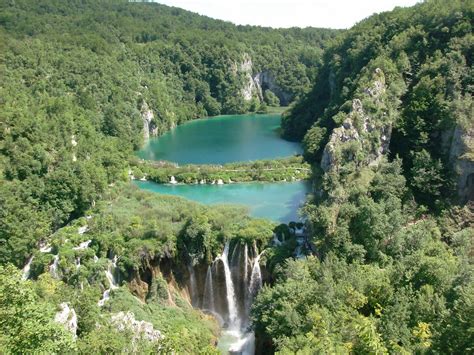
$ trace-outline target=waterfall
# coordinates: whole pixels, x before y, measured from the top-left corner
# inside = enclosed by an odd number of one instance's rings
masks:
[[[169,183],[172,184],[177,184],[177,182],[174,176],[171,176],[170,181]]]
[[[87,249],[92,241],[93,240],[86,240],[88,241],[81,242],[77,247],[73,247],[73,250],[83,250]]]
[[[246,285],[248,278],[248,248],[247,244],[245,244],[244,249],[244,282]]]
[[[86,231],[87,233],[88,228],[87,224],[86,226],[79,227],[78,230],[78,234],[81,235],[85,233]]]
[[[53,263],[50,265],[49,270],[49,271],[54,278],[57,278],[58,276],[59,257],[59,254],[55,254],[57,255],[54,255]]]
[[[46,244],[42,246],[41,245],[40,249],[39,249],[41,253],[48,253],[52,251],[52,247],[48,244]]]
[[[76,259],[75,266],[76,264],[76,269],[79,269],[81,265],[81,259],[82,258],[78,257]]]
[[[227,321],[218,343],[218,348],[225,353],[234,353],[242,355],[253,355],[255,351],[255,333],[249,330],[249,312],[251,304],[263,284],[260,260],[263,253],[258,254],[257,246],[254,242],[253,248],[249,249],[248,243],[242,245],[237,243],[233,249],[230,248],[230,242],[226,242],[222,254],[216,258],[212,264],[208,265],[203,289],[202,308],[205,312],[214,315],[221,325],[224,325],[223,318]],[[190,277],[190,288],[194,289],[193,273],[192,268],[188,265]],[[223,275],[217,274],[223,271]]]
[[[103,294],[102,299],[98,301],[98,306],[101,307],[105,304],[106,301],[110,298],[110,294],[111,290],[116,289],[118,288],[113,274],[115,270],[118,258],[116,255],[113,260],[109,262],[108,268],[105,272],[106,277],[109,283],[109,289],[106,289]]]
[[[209,265],[207,270],[205,283],[203,303],[203,308],[213,312],[215,311],[214,291],[213,286],[212,273],[212,269],[211,265]]]
[[[255,258],[254,263],[252,268],[252,272],[250,281],[249,290],[249,296],[251,299],[249,303],[251,303],[251,302],[261,288],[262,286],[262,277],[261,270],[259,262],[262,254],[264,253],[262,252]]]
[[[189,292],[191,300],[191,304],[194,305],[196,302],[198,294],[196,291],[197,291],[196,278],[194,268],[191,264],[188,264],[188,268],[190,283],[190,287]]]
[[[228,306],[229,316],[229,328],[239,329],[239,322],[234,287],[228,261],[229,247],[229,242],[226,242],[223,253],[220,257],[220,260],[223,262],[225,277],[226,293]]]
[[[34,256],[31,256],[28,260],[27,264],[26,264],[22,270],[22,278],[23,280],[27,280],[29,278],[31,266],[32,262],[34,258]]]

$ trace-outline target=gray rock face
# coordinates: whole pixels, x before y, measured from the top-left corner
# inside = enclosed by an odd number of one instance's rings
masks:
[[[74,309],[69,307],[70,306],[66,303],[60,303],[61,311],[57,312],[55,316],[55,322],[62,324],[66,330],[70,331],[73,335],[75,339],[77,335],[77,317],[76,313]]]
[[[457,189],[461,202],[474,201],[474,127],[471,123],[471,126],[466,129],[464,129],[459,126],[455,127],[452,137],[450,150],[449,151],[449,157],[453,168],[457,176]]]
[[[354,150],[363,150],[367,156],[364,162],[367,166],[377,164],[382,156],[387,153],[391,135],[392,125],[385,118],[386,113],[382,112],[382,117],[373,117],[365,112],[361,99],[354,99],[352,102],[352,109],[340,127],[334,129],[324,150],[321,162],[321,168],[326,172],[337,167],[341,162],[342,159],[351,160],[355,159],[356,152]],[[383,73],[378,67],[375,71],[375,76],[377,79],[373,81],[372,86],[366,89],[363,93],[376,104],[382,100],[382,96],[385,92],[385,83],[383,77]],[[369,139],[369,135],[376,135],[378,143],[374,143],[373,139]],[[354,142],[354,146],[345,150],[348,147],[350,142]],[[344,158],[341,154],[345,149]]]
[[[141,116],[143,121],[143,125],[144,141],[148,141],[150,134],[155,135],[156,135],[156,128],[154,124],[153,123],[154,118],[154,114],[153,112],[145,101],[143,101],[141,109]]]
[[[270,71],[264,70],[253,75],[253,65],[251,57],[247,54],[244,53],[243,60],[235,71],[239,71],[245,75],[245,82],[242,91],[242,95],[246,101],[249,101],[256,97],[261,101],[263,101],[263,94],[265,90],[269,89],[279,98],[282,105],[288,105],[294,97],[291,94],[282,89],[277,83],[275,78]]]
[[[253,64],[251,58],[248,54],[244,54],[242,63],[240,64],[239,71],[245,75],[245,81],[244,86],[242,89],[242,95],[245,101],[251,101],[253,97],[257,96],[261,100],[263,100],[261,89],[258,83],[254,79],[252,75],[253,69]]]
[[[137,321],[135,318],[134,313],[130,312],[120,312],[111,316],[111,321],[119,331],[128,331],[132,332],[134,341],[142,338],[151,341],[157,341],[163,338],[159,330],[155,330],[152,324],[148,322],[144,321]]]
[[[254,83],[259,89],[259,95],[263,101],[263,91],[267,89],[271,90],[279,99],[281,104],[284,106],[289,104],[293,98],[292,94],[287,92],[280,87],[276,82],[275,78],[271,72],[266,70],[256,74],[253,78]]]

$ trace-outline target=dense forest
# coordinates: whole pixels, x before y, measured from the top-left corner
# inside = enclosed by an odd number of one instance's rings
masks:
[[[254,307],[253,319],[257,331],[283,353],[470,353],[474,347],[473,221],[474,125],[472,99],[474,79],[472,66],[474,37],[472,32],[474,7],[472,1],[428,1],[410,8],[402,8],[372,16],[338,37],[324,55],[323,64],[316,77],[314,87],[284,115],[283,127],[288,138],[302,139],[306,158],[313,166],[316,192],[304,209],[316,252],[314,258],[289,262],[278,272],[276,284],[261,291]]]
[[[4,0],[0,4],[0,353],[219,353],[215,346],[222,326],[215,317],[198,309],[204,302],[205,287],[190,287],[196,282],[202,285],[213,267],[220,274],[227,270],[218,263],[227,252],[239,270],[243,257],[261,262],[264,287],[256,296],[248,316],[259,353],[304,354],[327,353],[367,354],[404,353],[464,354],[474,351],[474,283],[473,279],[474,203],[473,35],[474,5],[471,1],[429,0],[410,8],[400,8],[372,16],[346,31],[313,28],[274,29],[236,25],[157,4],[120,1],[48,1]],[[263,111],[277,105],[291,105],[282,118],[283,137],[303,142],[304,157],[217,166],[159,166],[138,160],[133,154],[150,135],[158,135],[190,119],[221,114]],[[129,184],[129,173],[164,183],[172,173],[183,182],[224,177],[238,181],[287,179],[292,168],[313,182],[313,192],[302,210],[306,242],[305,257],[294,257],[301,224],[280,224],[250,217],[244,208],[230,206],[207,207],[179,198],[149,194]]]
[[[0,6],[1,56],[1,87],[0,174],[2,181],[0,188],[0,263],[12,262],[19,266],[23,264],[40,239],[84,213],[101,195],[109,184],[119,180],[127,180],[128,157],[143,144],[145,120],[151,133],[159,134],[178,124],[194,118],[223,113],[234,113],[262,110],[266,104],[273,105],[282,99],[296,98],[308,89],[319,68],[323,47],[338,31],[319,29],[301,29],[278,30],[235,25],[157,4],[128,3],[124,1],[104,1],[65,2],[51,1],[2,1]],[[274,93],[262,83],[263,94],[254,88],[245,94],[246,86],[259,72],[272,77],[271,85],[281,91]]]

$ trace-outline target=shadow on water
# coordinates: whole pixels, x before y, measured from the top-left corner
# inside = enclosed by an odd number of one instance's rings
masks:
[[[280,222],[284,223],[288,223],[292,221],[299,221],[302,219],[298,213],[300,209],[304,204],[306,200],[307,196],[310,192],[311,183],[307,181],[304,181],[305,187],[305,191],[300,191],[292,196],[291,200],[284,205],[289,212],[281,218]]]

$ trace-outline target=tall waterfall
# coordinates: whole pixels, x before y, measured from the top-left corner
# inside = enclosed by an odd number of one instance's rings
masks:
[[[207,270],[205,284],[203,302],[203,309],[213,312],[215,311],[215,306],[214,293],[212,275],[212,267],[213,266],[209,265]]]
[[[196,303],[197,305],[197,287],[196,278],[194,270],[194,268],[192,265],[188,264],[188,268],[190,279],[190,287],[189,292],[191,300],[191,304],[195,305]]]
[[[59,257],[59,254],[55,254],[57,255],[54,255],[53,263],[49,266],[49,271],[54,278],[57,278],[58,276]]]
[[[255,297],[262,286],[263,281],[260,260],[263,253],[258,254],[258,250],[255,244],[250,248],[247,243],[243,244],[226,242],[222,254],[217,257],[212,264],[207,266],[204,278],[204,268],[194,267],[188,263],[188,286],[194,305],[215,316],[224,329],[217,346],[224,352],[238,353],[242,355],[252,355],[255,351],[255,337],[253,332],[249,331],[249,314],[251,305]]]
[[[229,252],[229,241],[225,245],[224,250],[220,258],[222,262],[224,267],[225,277],[226,293],[229,315],[229,328],[233,328],[238,329],[240,325],[239,322],[237,307],[235,294],[234,287],[231,274],[228,260]]]
[[[117,284],[115,280],[114,274],[116,267],[116,265],[118,258],[116,255],[113,260],[109,262],[108,268],[105,272],[106,277],[109,283],[109,288],[104,291],[102,298],[98,302],[98,306],[102,307],[105,303],[110,297],[110,294],[111,290],[116,289],[118,288]]]
[[[248,248],[247,244],[245,244],[244,249],[244,281],[247,282],[248,276]]]
[[[28,260],[27,264],[26,264],[22,270],[22,278],[23,280],[27,280],[29,278],[30,274],[31,265],[34,258],[34,256],[31,256]]]
[[[254,263],[252,268],[252,272],[250,281],[249,290],[250,297],[253,299],[261,288],[262,286],[262,277],[260,265],[259,261],[263,252],[262,252],[255,258]]]

